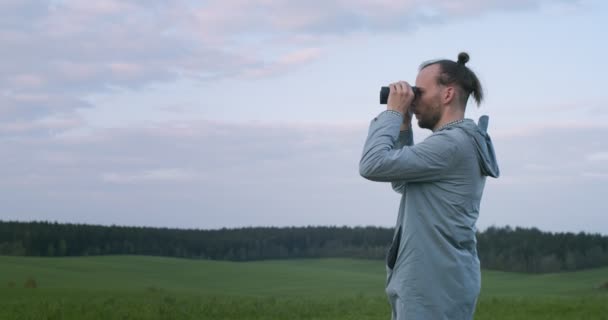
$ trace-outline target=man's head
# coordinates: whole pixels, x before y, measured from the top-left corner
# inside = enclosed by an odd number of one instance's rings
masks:
[[[458,55],[458,61],[456,62],[449,60],[437,60],[426,62],[421,65],[419,73],[416,80],[416,85],[421,91],[420,97],[413,103],[413,109],[421,128],[434,129],[446,113],[464,115],[464,113],[469,96],[472,94],[478,106],[483,99],[483,91],[480,83],[476,75],[465,65],[469,58],[468,54],[463,52]]]

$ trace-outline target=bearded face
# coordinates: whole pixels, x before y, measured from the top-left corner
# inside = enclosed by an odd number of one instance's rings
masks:
[[[440,74],[440,65],[430,65],[421,70],[418,75],[416,81],[416,85],[421,91],[420,95],[412,105],[413,113],[416,117],[420,128],[434,130],[441,119],[444,111],[441,101],[441,94],[444,87],[437,82]]]

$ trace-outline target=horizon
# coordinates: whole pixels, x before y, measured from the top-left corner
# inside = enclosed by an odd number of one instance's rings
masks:
[[[372,225],[394,227],[400,199],[388,184],[370,182],[359,176],[358,165],[369,122],[387,107],[378,104],[379,88],[397,80],[414,81],[421,62],[439,58],[454,60],[462,50],[471,56],[467,65],[477,74],[485,91],[485,100],[479,108],[470,101],[464,117],[476,120],[482,115],[489,115],[489,127],[502,177],[487,180],[477,225],[480,231],[492,226],[518,226],[552,232],[608,234],[608,208],[603,191],[608,180],[608,93],[603,87],[608,45],[601,40],[608,16],[608,3],[599,0],[463,1],[454,4],[443,1],[327,1],[323,2],[212,0],[202,4],[189,0],[143,2],[107,0],[92,3],[75,0],[0,0],[0,40],[4,44],[0,64],[0,168],[1,220],[45,220],[102,225],[140,225],[145,227],[219,229],[245,226]],[[414,139],[416,144],[430,134],[414,124]]]
[[[99,227],[137,228],[163,229],[185,231],[213,231],[251,229],[270,229],[325,228],[349,228],[353,229],[360,228],[362,229],[367,228],[394,229],[394,226],[368,225],[310,225],[288,226],[256,225],[233,227],[225,227],[210,229],[206,229],[182,227],[165,227],[159,226],[137,225],[98,224],[80,223],[53,221],[37,221],[33,220],[29,221],[7,220],[0,220],[0,223],[21,223],[25,224],[30,223],[70,225],[78,226]],[[529,227],[505,225],[501,226],[495,225],[490,225],[483,229],[477,229],[477,232],[482,233],[486,232],[489,228],[505,229],[509,229],[514,231],[518,229],[531,230],[535,229],[541,232],[554,235],[561,234],[571,234],[575,235],[579,234],[594,235],[598,235],[604,237],[608,237],[608,234],[582,231],[553,231],[540,229],[533,226]]]

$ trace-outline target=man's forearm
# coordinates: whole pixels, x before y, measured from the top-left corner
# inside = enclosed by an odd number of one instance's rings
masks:
[[[411,129],[411,118],[409,119],[405,118],[403,122],[400,127],[400,131],[395,147],[396,149],[402,148],[406,146],[413,146],[413,132]],[[401,180],[396,181],[391,181],[391,184],[394,191],[401,194],[405,194],[406,188],[407,183]]]
[[[400,131],[412,130],[411,129],[411,125],[412,115],[409,111],[403,115],[403,122],[400,127]]]
[[[406,115],[403,122],[400,127],[400,133],[396,144],[396,148],[401,148],[405,146],[412,146],[413,144],[413,133],[411,123],[411,118]]]
[[[412,130],[402,130],[400,132],[397,140],[395,146],[396,149],[402,148],[406,146],[412,146],[413,144],[413,134]]]

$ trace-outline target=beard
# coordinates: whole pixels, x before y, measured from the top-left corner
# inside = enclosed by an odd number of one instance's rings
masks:
[[[418,124],[420,128],[433,130],[435,127],[439,122],[441,118],[441,113],[440,113],[438,108],[436,109],[432,109],[427,112],[423,113],[420,113],[418,117]]]

